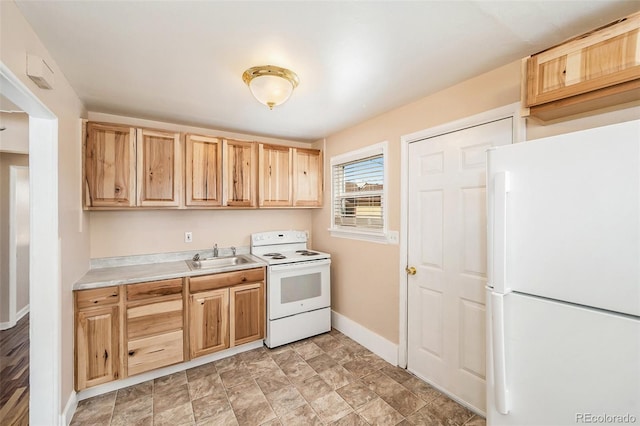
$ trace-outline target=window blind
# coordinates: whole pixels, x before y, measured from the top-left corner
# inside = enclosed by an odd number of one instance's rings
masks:
[[[338,227],[361,228],[369,230],[384,230],[384,205],[385,201],[383,196],[384,172],[384,156],[380,154],[353,161],[334,165],[332,170],[334,194],[333,201],[334,226]]]

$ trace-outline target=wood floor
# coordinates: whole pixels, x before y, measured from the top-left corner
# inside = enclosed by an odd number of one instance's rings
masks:
[[[27,315],[18,322],[16,326],[8,330],[0,331],[0,425],[4,426],[15,425],[28,425],[29,419],[29,316]]]

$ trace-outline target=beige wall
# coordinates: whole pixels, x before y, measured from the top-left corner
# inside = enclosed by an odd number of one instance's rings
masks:
[[[516,61],[491,71],[332,135],[325,140],[316,142],[315,147],[325,147],[325,208],[313,212],[313,231],[315,248],[332,253],[332,302],[334,310],[394,343],[399,343],[399,288],[407,282],[400,278],[400,246],[350,240],[332,237],[328,231],[330,224],[330,187],[327,164],[331,157],[385,140],[389,142],[389,230],[400,230],[400,175],[401,171],[400,156],[401,150],[400,137],[520,101],[520,61]],[[640,114],[640,106],[625,105],[600,113],[546,125],[527,119],[527,139],[543,137],[637,118]]]
[[[6,130],[0,132],[0,151],[27,154],[28,152],[28,115],[25,113],[4,113],[0,112],[0,127],[6,127]]]
[[[150,210],[148,211],[109,211],[91,212],[91,257],[95,258],[192,250],[211,249],[216,242],[220,248],[233,246],[241,247],[250,245],[249,237],[251,233],[273,230],[292,229],[311,230],[311,214],[308,210]],[[184,243],[184,231],[193,232],[193,243]]]
[[[311,231],[311,210],[307,209],[209,210],[159,210],[105,211],[92,211],[90,224],[91,242],[90,254],[94,258],[203,249],[211,248],[214,242],[220,247],[249,246],[250,233],[272,230],[289,229],[302,229]],[[101,113],[89,112],[88,118],[93,121],[100,121],[203,134],[293,146],[308,147],[305,143],[216,130],[119,116]],[[184,231],[193,232],[193,243],[184,243]]]
[[[9,318],[9,250],[10,230],[9,226],[10,182],[10,166],[28,166],[29,162],[28,155],[0,152],[0,322],[7,322]],[[29,303],[24,297],[28,294],[28,288],[24,289],[22,285],[17,288],[16,309],[17,312]]]
[[[81,137],[81,125],[80,118],[86,115],[83,105],[47,50],[12,1],[0,1],[0,38],[2,45],[0,52],[0,60],[58,117],[58,135],[59,233],[61,248],[61,284],[60,288],[61,306],[61,330],[51,330],[51,333],[60,333],[62,346],[61,355],[61,412],[73,391],[73,310],[72,285],[88,270],[89,260],[89,235],[87,224],[87,215],[81,211],[81,146],[79,142]],[[26,53],[39,55],[52,67],[55,77],[54,90],[44,90],[37,87],[26,75]],[[38,297],[37,288],[32,297]],[[39,171],[31,169],[32,175]]]

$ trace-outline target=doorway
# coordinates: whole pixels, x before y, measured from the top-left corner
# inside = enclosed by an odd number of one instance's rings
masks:
[[[9,287],[10,291],[9,304],[9,311],[10,325],[14,325],[29,312],[29,241],[30,237],[29,226],[29,167],[12,165],[9,169],[9,183],[10,187],[9,206]]]
[[[513,143],[514,138],[515,107],[507,113],[494,111],[404,138],[403,154],[406,179],[403,183],[403,193],[407,194],[403,205],[406,221],[403,231],[407,243],[402,254],[407,264],[406,286],[402,295],[405,332],[404,339],[407,369],[479,414],[485,412],[485,313],[484,286],[486,282],[486,233],[485,152],[489,147]]]
[[[58,232],[58,123],[56,117],[4,63],[0,62],[0,93],[29,115],[29,153],[30,172],[29,188],[30,200],[29,307],[29,334],[30,338],[29,353],[30,368],[29,381],[29,424],[60,424],[61,405],[60,400],[61,297],[60,292],[60,254]]]

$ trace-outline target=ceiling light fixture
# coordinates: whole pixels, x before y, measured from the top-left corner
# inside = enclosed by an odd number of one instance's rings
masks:
[[[293,71],[283,68],[271,65],[258,66],[247,69],[243,74],[242,79],[248,85],[251,92],[256,99],[270,109],[287,101],[299,83],[299,78]]]

